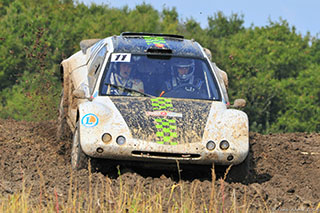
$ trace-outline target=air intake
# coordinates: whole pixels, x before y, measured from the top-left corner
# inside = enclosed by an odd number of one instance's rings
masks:
[[[148,48],[146,52],[149,54],[170,54],[168,55],[172,54],[172,50],[167,48]]]
[[[156,152],[138,151],[132,151],[132,155],[136,157],[150,158],[167,159],[196,159],[200,158],[200,154],[181,153],[172,153]]]

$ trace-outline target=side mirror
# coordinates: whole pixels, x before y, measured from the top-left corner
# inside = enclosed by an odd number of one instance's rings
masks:
[[[84,90],[80,89],[77,89],[73,91],[73,95],[77,98],[82,99],[86,99],[87,98]]]
[[[231,105],[231,107],[236,108],[242,108],[246,106],[246,101],[243,99],[237,99],[235,100],[233,105]]]

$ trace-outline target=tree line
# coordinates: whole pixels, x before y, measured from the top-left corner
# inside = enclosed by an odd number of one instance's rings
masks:
[[[61,87],[59,65],[61,61],[79,50],[79,42],[84,39],[93,38],[103,38],[113,35],[118,35],[123,31],[180,34],[189,39],[193,38],[203,46],[211,50],[213,56],[213,60],[219,67],[227,72],[229,79],[229,99],[243,98],[247,100],[247,105],[243,110],[248,114],[250,122],[250,130],[261,133],[280,132],[320,132],[320,40],[316,37],[309,34],[303,36],[285,20],[271,21],[266,26],[245,28],[243,15],[233,14],[228,17],[220,11],[208,17],[208,27],[204,28],[193,18],[181,20],[175,8],[164,8],[160,11],[145,3],[138,5],[132,9],[127,7],[113,8],[106,5],[91,4],[90,6],[71,0],[0,0],[0,117],[32,121],[56,119]]]

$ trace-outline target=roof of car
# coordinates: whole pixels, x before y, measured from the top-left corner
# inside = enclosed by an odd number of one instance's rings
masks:
[[[203,53],[200,46],[196,41],[184,39],[184,37],[179,35],[165,34],[141,33],[127,33],[123,33],[119,36],[113,36],[112,39],[114,48],[114,52],[124,53],[147,54],[162,54],[167,55],[186,56],[204,58]]]

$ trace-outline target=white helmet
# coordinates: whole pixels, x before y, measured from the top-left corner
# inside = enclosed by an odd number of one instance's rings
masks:
[[[189,80],[193,75],[194,73],[195,68],[195,64],[194,59],[183,59],[185,60],[180,59],[178,62],[174,63],[173,68],[173,69],[177,76],[178,80],[185,81]],[[179,69],[188,69],[188,72],[186,73],[181,73],[177,70]]]

